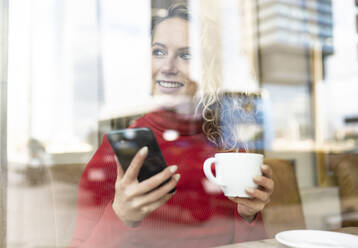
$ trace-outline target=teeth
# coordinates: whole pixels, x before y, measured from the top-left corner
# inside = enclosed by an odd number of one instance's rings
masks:
[[[184,84],[179,82],[169,81],[157,81],[160,86],[167,88],[178,88],[184,86]]]

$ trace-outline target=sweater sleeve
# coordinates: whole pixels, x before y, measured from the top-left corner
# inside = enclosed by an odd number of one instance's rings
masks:
[[[78,189],[77,209],[77,213],[75,229],[70,246],[71,247],[91,247],[89,246],[82,246],[91,236],[104,214],[106,209],[110,204],[114,194],[114,186],[116,178],[116,164],[114,158],[114,153],[110,145],[106,136],[104,136],[102,143],[92,158],[87,165],[81,177]],[[102,232],[96,232],[97,233],[104,233]],[[116,221],[120,222],[118,219]]]
[[[264,239],[268,237],[267,236],[264,226],[261,212],[258,213],[255,218],[251,223],[246,222],[235,210],[235,222],[234,227],[235,229],[233,243],[245,242]]]
[[[78,189],[77,212],[75,230],[71,242],[70,247],[99,247],[108,244],[104,247],[111,247],[111,242],[116,244],[114,237],[119,238],[119,231],[125,232],[132,229],[125,226],[116,216],[112,208],[112,203],[115,191],[114,187],[117,175],[116,163],[114,158],[115,154],[110,144],[106,135],[104,135],[101,144],[87,165],[81,177]],[[136,121],[129,127],[132,128],[143,125],[141,122]],[[112,232],[116,229],[116,233]]]
[[[92,226],[91,231],[86,237],[79,242],[73,243],[71,247],[82,248],[96,248],[100,247],[113,248],[121,247],[121,241],[124,237],[126,233],[129,233],[135,229],[138,232],[140,232],[142,228],[140,226],[135,228],[128,227],[123,224],[117,217],[114,212],[112,206],[112,201],[110,201],[105,208],[97,222]]]

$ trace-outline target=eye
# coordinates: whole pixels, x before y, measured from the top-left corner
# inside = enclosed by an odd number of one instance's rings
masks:
[[[155,48],[154,50],[153,48],[152,55],[159,57],[166,55],[165,51],[161,49],[157,48]]]
[[[180,57],[181,58],[185,60],[190,60],[192,56],[191,56],[190,52],[183,52],[179,55]]]

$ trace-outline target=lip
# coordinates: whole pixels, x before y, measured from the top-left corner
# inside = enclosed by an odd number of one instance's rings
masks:
[[[160,91],[160,92],[168,94],[172,94],[178,91],[183,87],[184,87],[184,83],[178,81],[170,80],[156,80],[157,87]]]

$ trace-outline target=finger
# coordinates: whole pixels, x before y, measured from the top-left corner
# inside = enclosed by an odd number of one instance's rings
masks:
[[[148,148],[149,147],[145,146],[138,151],[134,157],[124,175],[123,180],[126,183],[132,182],[137,179],[139,172],[148,153]]]
[[[141,206],[147,205],[153,202],[155,202],[159,200],[169,193],[177,184],[180,178],[180,176],[179,174],[175,174],[170,181],[165,184],[159,188],[147,194],[143,197],[141,199],[139,203],[137,204],[143,205]]]
[[[246,216],[255,214],[263,209],[265,204],[261,202],[253,201],[245,201],[240,199],[240,201],[237,205],[237,208],[241,216],[246,215]]]
[[[231,198],[232,200],[233,201],[239,205],[243,205],[249,208],[252,208],[253,202],[254,200],[251,198],[237,197],[233,197]]]
[[[124,173],[121,165],[119,161],[118,160],[116,155],[114,155],[114,159],[117,167],[117,180],[119,180],[123,178]]]
[[[261,201],[262,202],[267,203],[269,200],[270,195],[269,193],[258,189],[252,188],[247,188],[246,191],[247,194],[255,199],[257,199]]]
[[[273,174],[272,170],[268,165],[264,164],[261,166],[261,168],[262,174],[267,177],[270,178],[272,178],[272,174]]]
[[[236,198],[238,197],[228,197],[231,201],[236,202]]]
[[[174,165],[175,166],[170,166],[161,172],[145,180],[138,184],[138,186],[136,190],[137,191],[136,194],[143,194],[148,192],[154,189],[170,178],[174,174],[178,167]]]
[[[231,201],[237,204],[240,202],[240,199],[244,199],[245,198],[237,197],[228,197]]]
[[[155,202],[153,202],[149,204],[142,207],[142,211],[147,214],[149,214],[151,213],[158,208],[168,201],[172,196],[173,195],[167,194],[166,195],[162,197],[162,198]]]
[[[271,193],[273,192],[274,186],[274,181],[270,178],[263,176],[257,176],[253,178],[254,183],[255,183],[262,187],[264,191]]]
[[[250,197],[228,197],[230,200],[238,204],[238,203],[251,201],[254,199]]]

